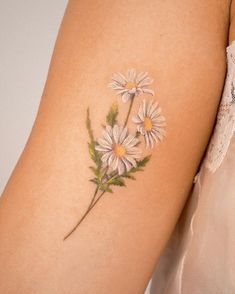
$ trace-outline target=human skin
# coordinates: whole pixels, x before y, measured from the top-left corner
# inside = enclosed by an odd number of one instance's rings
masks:
[[[0,294],[94,294],[131,294],[143,293],[158,260],[177,221],[192,188],[193,180],[203,156],[212,131],[223,86],[226,70],[225,48],[228,40],[230,1],[224,0],[163,1],[84,0],[69,2],[59,33],[38,113],[29,139],[0,200]],[[103,119],[113,101],[118,101],[120,108],[120,118],[123,119],[126,107],[107,85],[113,73],[124,72],[131,67],[148,72],[154,79],[153,87],[167,122],[167,135],[163,142],[153,149],[151,160],[142,173],[137,173],[135,181],[127,181],[127,187],[114,187],[114,194],[105,194],[79,227],[65,242],[63,238],[72,228],[85,211],[94,192],[94,186],[89,180],[92,176],[89,167],[91,163],[87,146],[88,136],[85,124],[87,107],[89,107],[94,130],[97,137],[101,136]]]

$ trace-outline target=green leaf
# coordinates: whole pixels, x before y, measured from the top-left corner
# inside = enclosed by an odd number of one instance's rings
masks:
[[[89,108],[87,108],[87,112],[86,125],[89,135],[91,143],[92,141],[93,143],[94,139],[93,131],[91,127],[90,113]]]
[[[109,180],[108,181],[109,185],[124,186],[126,186],[124,180],[120,177],[122,176],[117,176],[119,177],[112,178]]]
[[[142,168],[146,166],[146,165],[149,161],[151,157],[151,155],[149,155],[145,157],[141,160],[137,161],[137,163],[136,167],[131,168],[129,172],[129,173],[133,173],[139,171],[143,171],[144,169]]]
[[[95,147],[97,143],[94,141],[90,142],[92,143],[88,143],[89,151],[91,159],[95,162],[98,167],[101,167],[102,163],[100,151],[99,153],[95,148]]]
[[[100,176],[99,175],[99,170],[95,167],[91,166],[89,167],[93,172],[96,177]]]
[[[136,178],[127,172],[126,171],[123,175],[122,173],[122,177],[130,179],[135,180]]]
[[[142,168],[145,167],[147,163],[148,163],[151,157],[151,155],[149,155],[145,157],[141,160],[137,161],[137,163],[136,167],[133,167],[128,171],[123,174],[122,173],[122,177],[129,178],[135,180],[135,178],[130,174],[137,172],[137,171],[141,171],[145,170]]]
[[[95,146],[93,142],[89,143],[88,142],[89,153],[92,159],[94,160],[95,158],[95,151],[96,151],[94,147]]]
[[[101,155],[95,148],[95,147],[97,144],[97,143],[94,139],[93,131],[91,125],[90,115],[89,108],[87,110],[87,114],[86,125],[88,132],[90,140],[90,142],[88,144],[89,152],[91,159],[95,162],[98,167],[101,167],[102,163],[101,159]]]
[[[99,181],[97,178],[94,178],[89,180],[97,185],[99,185],[100,182]]]
[[[100,190],[106,192],[113,193],[113,191],[114,190],[110,189],[109,185],[105,183],[106,184],[101,184],[99,188]]]
[[[117,122],[118,108],[117,104],[114,103],[111,107],[106,117],[106,121],[108,125],[110,125],[112,128]]]
[[[141,160],[137,161],[137,167],[145,167],[147,163],[148,163],[151,157],[151,155],[149,155],[145,157]]]
[[[107,170],[106,168],[101,169],[103,168],[101,168],[100,167],[98,176],[101,182],[104,178],[105,178]]]

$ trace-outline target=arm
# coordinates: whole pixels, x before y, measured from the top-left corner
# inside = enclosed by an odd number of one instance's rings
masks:
[[[32,132],[22,155],[7,185],[0,203],[0,293],[7,293],[142,293],[179,216],[192,186],[192,181],[204,152],[212,129],[223,85],[226,66],[224,49],[226,45],[229,9],[228,1],[180,1],[180,4],[173,1],[122,1],[89,1],[70,1],[59,33],[39,110]],[[159,102],[167,122],[165,139],[151,150],[152,157],[142,172],[136,173],[136,180],[126,180],[127,187],[112,187],[114,194],[105,193],[102,198],[68,239],[62,240],[82,216],[88,207],[96,186],[88,180],[93,176],[89,167],[92,163],[87,146],[89,139],[86,127],[86,114],[89,106],[93,130],[97,138],[102,136],[102,124],[112,103],[117,101],[119,108],[119,121],[125,122],[127,106],[107,85],[112,75],[119,71],[125,73],[128,68],[135,68],[141,71],[148,71],[155,81],[151,86],[156,92],[155,99]],[[141,96],[132,108],[131,116],[137,112]],[[128,120],[128,127],[133,129],[133,124]]]

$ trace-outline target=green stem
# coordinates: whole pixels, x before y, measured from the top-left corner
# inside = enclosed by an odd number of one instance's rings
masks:
[[[97,187],[93,197],[88,208],[89,209],[93,203],[97,194],[98,191],[100,187],[100,185],[97,185]],[[101,183],[102,181],[105,177],[107,174],[108,168],[110,167],[107,166],[103,175],[101,179]]]
[[[85,213],[79,221],[71,231],[65,236],[63,240],[65,241],[77,228],[82,222],[91,210],[100,199],[103,195],[104,195],[105,191],[103,191],[98,198],[94,201],[92,205],[90,203],[89,207]],[[97,195],[97,192],[96,193]]]
[[[82,217],[72,230],[64,237],[64,241],[74,232],[83,220],[98,201],[102,195],[103,195],[105,191],[103,191],[99,197],[95,200],[95,199],[100,187],[98,184],[97,186],[91,201],[86,211]],[[105,171],[103,176],[102,177],[101,182],[104,179],[106,175],[108,170],[108,165]]]
[[[93,203],[97,194],[98,191],[100,187],[101,186],[97,184],[97,187],[93,197],[88,208],[89,209]],[[101,183],[102,181],[105,177],[107,173],[108,169],[108,165],[107,168],[106,168],[104,173],[101,179]]]
[[[130,115],[134,100],[135,96],[135,94],[132,94],[131,99],[130,97],[131,101],[129,107],[129,108],[126,119],[124,123],[124,128],[126,126]]]
[[[115,174],[110,178],[108,179],[106,183],[110,183],[110,181],[111,181],[117,177],[119,175],[117,173]]]
[[[97,187],[95,191],[89,206],[86,211],[82,217],[70,232],[65,236],[63,240],[65,241],[77,228],[85,218],[88,214],[90,211],[96,204],[105,193],[105,191],[104,191],[100,194],[96,200],[95,199],[100,187],[98,184]],[[127,116],[124,123],[124,127],[126,126],[132,109],[135,96],[135,94],[132,94],[131,98],[130,98],[131,100],[128,111]],[[87,111],[87,123],[88,131],[90,128],[89,110],[89,108]],[[107,173],[108,167],[107,168],[103,176],[102,177],[101,181],[103,180]],[[118,175],[115,175],[106,181],[109,183],[112,179],[116,177]],[[90,131],[89,133],[91,140],[95,140],[93,138],[93,135]]]
[[[92,199],[90,204],[85,213],[83,216],[71,231],[65,236],[63,240],[65,240],[74,232],[81,222],[85,217],[92,207],[92,205],[99,190],[99,186],[97,184],[97,187],[95,191]]]
[[[92,205],[92,204],[94,201],[99,189],[99,185],[97,185],[96,189],[93,196],[89,206],[87,210],[89,210]]]

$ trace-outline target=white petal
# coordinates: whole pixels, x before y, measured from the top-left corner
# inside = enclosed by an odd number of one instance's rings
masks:
[[[143,116],[146,117],[147,115],[148,104],[147,103],[145,99],[144,99],[142,103],[143,112]]]
[[[106,152],[110,151],[110,148],[105,147],[98,145],[96,147],[95,145],[95,150],[102,152]]]
[[[166,126],[166,122],[164,121],[160,122],[162,121],[156,121],[158,120],[154,121],[156,120],[152,120],[153,124],[153,129],[162,129]]]
[[[127,136],[127,127],[124,127],[121,132],[120,134],[119,143],[122,143]]]
[[[147,77],[148,73],[146,72],[141,72],[137,75],[136,82],[136,83],[140,83],[141,82]]]
[[[165,134],[165,131],[163,130],[158,130],[153,133],[157,136],[158,140],[162,141]]]
[[[128,82],[127,81],[127,79],[123,74],[119,73],[118,74],[123,82],[124,83]]]
[[[133,122],[139,124],[137,123],[141,123],[142,122],[140,118],[138,117],[140,116],[133,116],[132,119]]]
[[[119,90],[123,89],[123,86],[119,83],[115,81],[116,82],[112,82],[108,84],[108,88],[109,87],[115,90]]]
[[[112,78],[112,80],[118,83],[123,86],[125,85],[126,81],[126,79],[122,74],[118,73],[116,74],[114,74]]]
[[[154,146],[154,141],[151,133],[148,134],[150,145],[150,147],[153,148]]]
[[[109,148],[111,148],[111,146],[109,142],[102,138],[100,138],[97,140],[99,145],[102,147]]]
[[[140,155],[142,153],[140,149],[137,147],[130,147],[132,148],[128,148],[127,155],[131,155],[133,157],[137,155]]]
[[[115,156],[115,157],[111,165],[112,169],[115,170],[118,168],[119,161],[120,161],[119,157]]]
[[[107,163],[109,159],[109,158],[113,152],[114,151],[110,151],[104,154],[103,155],[101,158],[102,162],[106,162]]]
[[[149,148],[149,140],[148,133],[146,133],[145,136],[146,148]]]
[[[145,135],[146,132],[143,126],[144,125],[137,125],[137,131],[141,133],[143,135]]]
[[[131,156],[126,156],[125,159],[128,160],[128,161],[131,165],[132,167],[136,167],[137,163],[136,165],[136,160]]]
[[[110,125],[106,125],[106,130],[110,137],[112,138],[112,127]]]
[[[126,170],[129,171],[132,167],[131,163],[125,158],[122,158],[122,160],[125,165]]]
[[[160,133],[160,134],[165,135],[166,133],[166,131],[162,128],[156,128],[152,129],[151,133],[152,132],[157,135]]]
[[[157,135],[160,141],[162,141],[164,137],[164,133],[160,132],[158,132]]]
[[[149,107],[149,114],[152,118],[153,117],[155,112],[159,113],[158,112],[158,109],[157,111],[158,107],[158,103],[157,103],[152,100],[151,101]]]
[[[142,88],[143,92],[146,93],[153,95],[154,95],[154,91],[150,89],[144,88]]]
[[[148,102],[146,109],[146,116],[150,117],[151,113],[151,109],[153,101],[154,100],[152,100]]]
[[[119,143],[119,135],[120,137],[119,126],[118,125],[114,125],[113,130],[113,138],[115,143]]]
[[[158,121],[163,122],[167,121],[166,120],[165,117],[161,115],[161,116],[158,117]]]
[[[159,106],[155,109],[151,111],[154,113],[155,111],[158,116],[160,114],[162,110],[160,106],[158,105]]]
[[[115,160],[116,156],[114,153],[113,151],[108,160],[108,165],[111,166],[113,165]]]
[[[130,134],[125,138],[124,142],[123,140],[123,145],[128,146],[128,144],[136,137],[134,135]]]
[[[106,141],[107,141],[111,146],[113,142],[109,132],[106,130],[104,131],[103,132],[103,136]]]
[[[139,87],[136,89],[135,95],[137,96],[141,94],[143,94],[143,89]]]
[[[119,95],[122,93],[119,93],[123,91],[126,90],[124,87],[121,86],[117,86],[115,87],[111,87],[115,90],[117,90]]]
[[[162,141],[163,140],[163,136],[159,133],[157,135],[159,141]]]
[[[144,121],[144,116],[143,105],[143,101],[139,108],[138,113],[139,118],[140,116],[141,121]]]
[[[122,101],[125,103],[129,101],[130,99],[130,95],[128,90],[127,92],[125,92],[122,96]]]
[[[154,132],[151,132],[152,137],[155,141],[157,143],[158,142],[158,138]]]
[[[135,159],[140,159],[142,157],[142,153],[138,153],[140,154],[134,154],[131,156]]]
[[[135,146],[139,143],[139,139],[135,138],[130,142],[129,141],[128,145],[125,145],[126,148],[130,148]]]
[[[153,79],[147,76],[139,82],[138,86],[142,87],[147,86],[153,83]]]
[[[136,70],[134,69],[130,69],[129,71],[128,69],[127,76],[128,81],[130,81],[134,82],[136,77]]]
[[[161,115],[160,116],[161,109],[159,106],[156,110],[152,111],[151,112],[150,118],[151,117],[153,120],[154,118],[158,119]]]
[[[117,94],[122,96],[124,93],[128,92],[128,89],[125,88],[117,92]]]
[[[118,169],[118,174],[120,175],[124,173],[125,171],[125,166],[123,162],[121,161],[123,160],[119,160]]]

